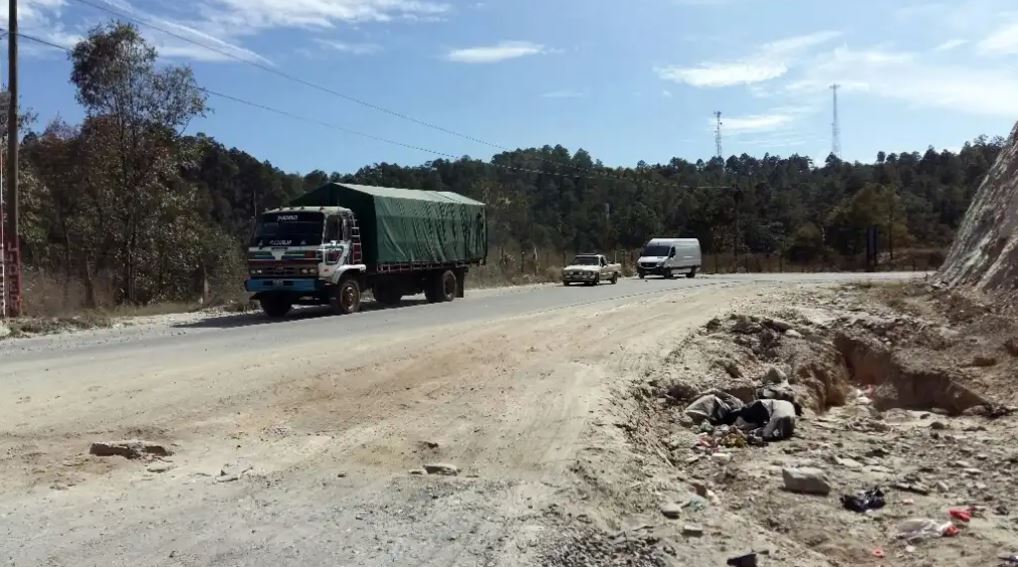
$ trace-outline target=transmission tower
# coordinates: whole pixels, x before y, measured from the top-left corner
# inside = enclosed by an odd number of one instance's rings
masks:
[[[838,95],[837,95],[840,85],[836,83],[830,86],[833,94],[833,109],[832,132],[832,154],[840,158],[841,154],[840,126],[838,112]]]
[[[716,156],[723,159],[722,142],[722,134],[721,129],[722,125],[721,116],[721,111],[715,111],[714,115],[716,119],[715,140],[716,148]]]

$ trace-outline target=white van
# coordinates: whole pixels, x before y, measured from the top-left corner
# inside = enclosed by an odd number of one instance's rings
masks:
[[[653,238],[644,246],[637,264],[637,275],[642,279],[648,274],[660,275],[666,278],[672,278],[677,273],[685,274],[687,278],[694,278],[701,265],[701,251],[698,239],[692,238]]]

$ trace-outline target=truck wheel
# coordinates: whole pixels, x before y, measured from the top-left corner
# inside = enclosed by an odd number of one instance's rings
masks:
[[[376,286],[373,290],[373,295],[376,301],[387,306],[395,306],[401,301],[402,295],[397,290],[390,286],[383,285],[381,286]]]
[[[644,279],[645,277],[645,273],[641,270],[639,271],[638,272],[638,278],[640,279]]]
[[[665,279],[672,279],[674,276],[674,272],[670,269],[668,269],[664,271],[663,276]]]
[[[433,303],[453,301],[457,294],[458,286],[458,281],[454,273],[450,270],[446,270],[432,279],[430,283],[430,290],[426,290],[426,297],[429,302]]]
[[[263,312],[270,318],[282,318],[289,312],[292,306],[291,302],[284,297],[276,295],[263,296],[259,300],[260,306]]]
[[[359,310],[361,299],[361,293],[360,286],[354,278],[346,278],[334,290],[330,300],[330,306],[334,314],[349,314],[357,312]]]
[[[697,269],[694,266],[686,275],[686,277],[690,279],[695,278]]]
[[[613,285],[617,284],[618,279],[618,275],[617,273],[613,273],[610,281],[611,281],[612,286]]]

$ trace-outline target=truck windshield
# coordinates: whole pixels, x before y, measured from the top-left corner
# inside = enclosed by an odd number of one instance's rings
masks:
[[[641,256],[650,257],[657,257],[668,256],[670,249],[670,245],[660,244],[647,244],[641,253]]]
[[[317,212],[278,212],[263,214],[252,237],[251,246],[261,247],[268,246],[307,246],[322,244],[324,214]]]
[[[572,262],[573,265],[598,265],[599,263],[598,257],[594,256],[575,256]]]

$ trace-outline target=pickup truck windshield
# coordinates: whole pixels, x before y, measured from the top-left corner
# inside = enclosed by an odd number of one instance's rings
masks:
[[[668,256],[670,251],[670,246],[662,244],[654,244],[645,246],[640,256],[651,257],[657,257]]]
[[[251,241],[251,246],[261,247],[268,246],[306,246],[322,244],[324,214],[317,212],[279,212],[262,214]]]
[[[599,265],[599,260],[597,256],[575,256],[572,262],[573,265]]]

